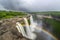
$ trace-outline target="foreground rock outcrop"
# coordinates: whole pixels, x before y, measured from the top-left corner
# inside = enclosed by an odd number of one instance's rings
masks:
[[[10,19],[0,20],[0,40],[30,40],[26,38],[21,35],[21,33],[19,33],[16,27],[14,26],[16,26],[16,22],[19,21],[20,23],[21,18],[14,18]]]

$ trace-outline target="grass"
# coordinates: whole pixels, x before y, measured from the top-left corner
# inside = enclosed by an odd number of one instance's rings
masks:
[[[53,29],[53,34],[57,37],[59,38],[60,36],[60,21],[59,21],[52,19],[45,19],[45,21],[51,25]]]
[[[24,12],[19,12],[7,11],[0,11],[0,19],[4,19],[9,18],[18,17],[16,16],[22,17],[28,15]]]

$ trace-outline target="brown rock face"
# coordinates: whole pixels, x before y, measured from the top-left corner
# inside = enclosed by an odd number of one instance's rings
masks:
[[[0,40],[30,40],[26,38],[21,35],[21,33],[19,33],[16,27],[14,26],[16,26],[16,22],[20,20],[21,19],[7,19],[9,20],[4,20],[0,21]]]

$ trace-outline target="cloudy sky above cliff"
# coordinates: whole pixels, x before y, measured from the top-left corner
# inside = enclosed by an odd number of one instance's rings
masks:
[[[0,0],[0,10],[10,10],[23,11],[28,11],[26,12],[31,11],[60,11],[60,0]]]

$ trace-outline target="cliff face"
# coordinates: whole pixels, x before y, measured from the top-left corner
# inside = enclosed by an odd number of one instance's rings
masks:
[[[16,26],[16,22],[21,20],[21,18],[16,18],[12,19],[8,19],[0,21],[0,40],[30,40],[26,38],[25,38],[20,34],[22,33],[19,33],[16,27],[14,26]]]

